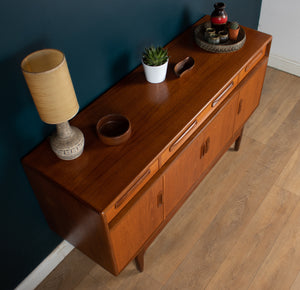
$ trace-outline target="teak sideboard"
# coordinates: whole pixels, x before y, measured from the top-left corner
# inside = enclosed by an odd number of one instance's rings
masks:
[[[53,230],[111,273],[118,275],[131,260],[135,259],[139,270],[143,271],[144,253],[151,243],[222,155],[226,152],[233,143],[236,152],[240,145],[244,124],[259,104],[271,42],[271,36],[245,27],[246,42],[239,51],[227,53],[211,53],[203,50],[194,43],[193,31],[197,25],[209,20],[209,16],[205,16],[166,46],[170,56],[170,61],[166,81],[159,84],[147,83],[141,65],[137,68],[83,110],[71,121],[71,125],[79,127],[84,133],[86,142],[84,152],[79,158],[71,161],[64,161],[57,158],[51,150],[46,139],[22,160],[25,171],[49,225]],[[96,131],[97,120],[110,113],[122,114],[130,120],[132,128],[132,135],[126,143],[118,146],[105,146],[98,138]],[[193,57],[195,61],[195,67],[178,79],[173,71],[174,65],[188,56]]]

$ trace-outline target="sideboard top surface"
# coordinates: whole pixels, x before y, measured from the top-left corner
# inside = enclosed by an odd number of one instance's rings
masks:
[[[195,44],[193,37],[193,29],[202,22],[210,20],[208,15],[200,20],[172,41],[167,46],[170,57],[169,66],[166,81],[159,84],[151,84],[146,82],[142,66],[138,67],[132,72],[84,109],[71,121],[71,125],[77,126],[83,131],[85,138],[85,147],[82,156],[72,161],[64,161],[57,158],[52,151],[47,140],[43,142],[23,159],[23,165],[39,172],[65,189],[71,194],[99,212],[105,209],[138,175],[145,168],[159,155],[209,102],[215,96],[225,88],[228,84],[251,59],[257,51],[271,41],[271,36],[254,30],[243,27],[247,37],[244,47],[236,52],[217,54],[204,51]],[[96,123],[101,117],[111,113],[118,113],[128,117],[132,126],[132,134],[129,140],[121,146],[107,146],[101,143],[96,134]],[[194,57],[195,67],[180,78],[176,77],[173,71],[174,64],[188,56]]]

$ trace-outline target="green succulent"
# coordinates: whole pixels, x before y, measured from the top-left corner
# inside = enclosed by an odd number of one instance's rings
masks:
[[[150,47],[145,49],[142,56],[143,61],[146,65],[153,66],[158,66],[164,64],[168,59],[168,54],[167,50],[159,46],[157,47],[152,46]]]
[[[239,27],[239,23],[235,21],[234,21],[230,23],[229,27],[234,30],[238,29]]]

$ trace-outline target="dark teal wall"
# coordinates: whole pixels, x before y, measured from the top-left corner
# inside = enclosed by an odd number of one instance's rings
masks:
[[[112,1],[96,0],[25,0],[12,0],[10,1],[1,1],[0,8],[0,76],[1,112],[0,116],[1,138],[0,146],[1,208],[1,289],[11,289],[21,282],[61,241],[57,235],[49,230],[21,166],[20,159],[32,149],[52,131],[54,127],[41,123],[20,70],[21,60],[30,52],[44,48],[57,48],[65,53],[81,109],[115,83],[126,74],[140,64],[140,56],[144,46],[151,44],[166,44],[180,32],[203,16],[212,12],[214,1],[194,0],[116,0]],[[253,28],[257,28],[261,0],[231,0],[226,3],[230,20],[237,20],[242,24]]]

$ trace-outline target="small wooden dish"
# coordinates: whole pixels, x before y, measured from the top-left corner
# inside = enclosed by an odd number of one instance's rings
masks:
[[[104,144],[112,146],[118,145],[123,143],[127,141],[129,138],[131,134],[131,125],[129,120],[124,116],[116,114],[111,114],[105,116],[98,121],[96,126],[97,132],[99,138]]]
[[[180,77],[188,71],[192,69],[194,66],[195,62],[193,58],[191,57],[186,57],[186,58],[176,64],[174,68],[174,71],[177,77]]]

